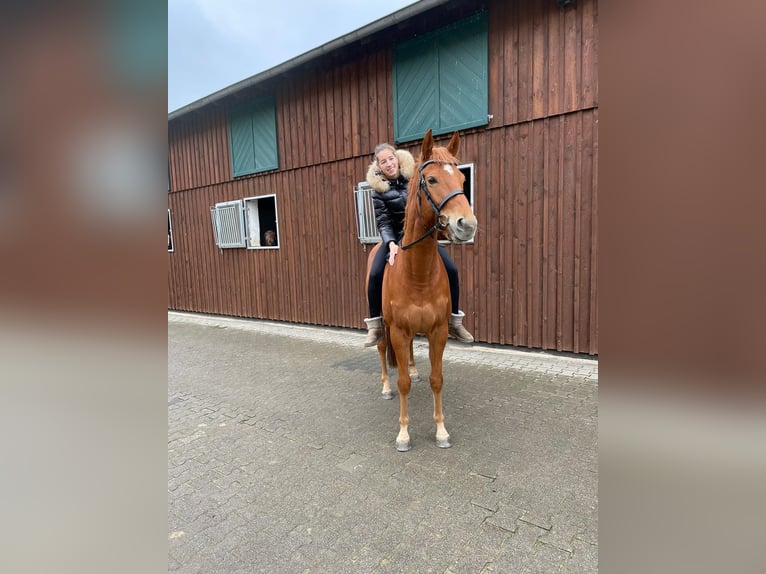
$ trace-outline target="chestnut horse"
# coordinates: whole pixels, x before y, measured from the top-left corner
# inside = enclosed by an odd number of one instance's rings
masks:
[[[389,360],[392,366],[396,366],[396,361],[392,348],[388,343],[387,337],[385,336],[378,342],[377,347],[380,359],[381,368],[382,398],[389,400],[393,399],[394,393],[391,388],[386,359],[387,350],[389,354]],[[412,381],[421,381],[420,377],[415,364],[414,357],[413,343],[411,340],[408,367],[408,371]],[[365,293],[368,293],[369,280],[372,263],[378,250],[382,247],[383,243],[378,243],[371,250],[368,257],[365,287]]]
[[[384,398],[390,391],[384,358],[387,346],[393,349],[397,365],[410,367],[398,369],[397,385],[400,399],[399,433],[396,440],[396,450],[405,451],[410,449],[408,401],[412,378],[418,377],[412,356],[413,340],[417,333],[425,335],[428,341],[431,369],[429,381],[433,396],[437,446],[447,448],[451,446],[448,433],[445,427],[442,406],[442,359],[448,336],[448,323],[451,311],[451,298],[447,273],[437,250],[437,234],[455,243],[465,243],[473,238],[477,228],[477,221],[463,192],[464,176],[458,168],[456,159],[460,142],[459,134],[455,131],[447,147],[435,147],[430,128],[422,143],[417,174],[410,180],[401,248],[392,265],[386,265],[383,281],[382,313],[386,327],[386,337],[378,345],[383,371],[382,379]]]

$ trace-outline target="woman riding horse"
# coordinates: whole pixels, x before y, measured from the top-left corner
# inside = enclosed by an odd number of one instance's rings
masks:
[[[373,200],[377,225],[384,244],[377,252],[371,264],[368,287],[368,301],[370,317],[364,319],[368,329],[364,347],[375,346],[383,337],[383,326],[381,313],[383,276],[386,260],[392,265],[400,248],[398,244],[403,235],[405,208],[408,194],[407,190],[409,181],[415,171],[415,162],[413,156],[405,150],[397,150],[389,143],[382,143],[375,148],[374,159],[368,168],[367,181],[374,191]],[[457,268],[445,248],[439,244],[438,251],[445,266],[449,280],[452,308],[449,323],[449,335],[464,343],[472,343],[475,339],[462,324],[464,313],[459,308],[459,281]]]

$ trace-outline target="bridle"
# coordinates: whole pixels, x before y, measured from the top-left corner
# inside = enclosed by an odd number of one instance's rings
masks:
[[[420,192],[423,191],[436,216],[436,223],[420,237],[414,241],[406,245],[401,245],[401,249],[406,250],[428,237],[438,230],[446,228],[448,224],[449,220],[448,216],[442,215],[441,211],[448,201],[458,195],[464,193],[463,190],[453,190],[437,205],[430,193],[423,174],[423,169],[433,163],[448,164],[457,167],[456,163],[444,160],[429,160],[418,166],[419,178],[419,183],[417,191],[418,210],[421,202]]]

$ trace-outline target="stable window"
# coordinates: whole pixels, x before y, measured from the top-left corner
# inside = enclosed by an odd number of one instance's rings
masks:
[[[372,199],[374,191],[366,182],[359,182],[354,189],[354,198],[357,216],[358,239],[362,244],[377,243],[381,241],[375,217],[373,201]],[[463,186],[463,190],[473,211],[474,207],[474,163],[469,164],[461,164],[458,167],[465,177],[465,181]],[[449,243],[449,241],[444,240],[443,243]],[[469,243],[473,243],[472,239]]]
[[[481,12],[448,26],[396,45],[393,52],[394,134],[396,142],[412,141],[423,137],[430,127],[436,135],[488,124],[488,21],[486,12]]]
[[[278,168],[277,138],[275,105],[272,98],[262,98],[234,108],[228,113],[232,171],[234,177],[251,174]]]
[[[245,231],[242,202],[241,200],[219,203],[210,208],[212,226],[215,244],[221,249],[230,248],[245,247]]]
[[[268,248],[275,249],[279,247],[279,236],[276,197],[274,194],[247,198],[244,199],[245,220],[247,231],[247,247],[251,249],[260,248]]]
[[[168,252],[173,252],[174,250],[172,223],[171,212],[169,207],[167,211],[168,213]]]
[[[474,172],[474,163],[464,164],[458,165],[458,169],[462,172],[465,177],[465,181],[463,187],[463,191],[468,200],[472,210],[474,209],[474,180],[473,176]]]

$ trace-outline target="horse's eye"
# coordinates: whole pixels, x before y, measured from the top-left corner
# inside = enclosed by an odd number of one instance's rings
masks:
[[[434,177],[430,176],[429,178],[428,176],[428,183],[431,185],[433,185],[437,183],[437,179]]]

